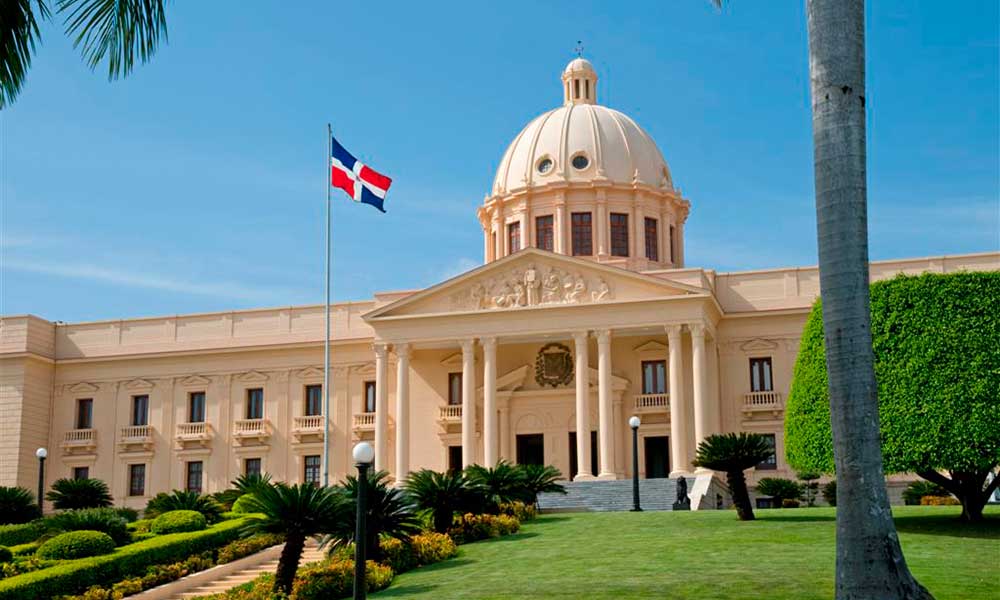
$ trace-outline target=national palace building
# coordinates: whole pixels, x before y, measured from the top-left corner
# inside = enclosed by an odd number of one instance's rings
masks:
[[[117,503],[141,508],[155,493],[182,488],[208,493],[224,489],[242,472],[266,472],[285,482],[320,481],[324,443],[329,442],[331,481],[352,472],[351,447],[359,440],[373,441],[376,466],[399,480],[420,467],[438,470],[501,461],[554,464],[567,478],[605,480],[631,477],[632,449],[628,418],[640,415],[638,474],[645,479],[690,474],[699,481],[691,491],[696,508],[712,477],[694,473],[690,464],[699,441],[716,432],[751,431],[772,439],[775,452],[751,476],[794,476],[783,460],[783,416],[802,328],[820,289],[817,267],[791,267],[723,273],[685,261],[685,223],[692,206],[677,187],[656,143],[630,117],[597,103],[597,75],[589,61],[577,57],[561,73],[562,104],[530,121],[508,147],[477,215],[483,234],[484,265],[420,291],[376,293],[370,300],[332,305],[331,422],[329,440],[323,439],[324,306],[317,305],[66,324],[27,315],[0,319],[0,485],[36,486],[36,448],[48,447],[47,479],[90,476],[106,480]],[[872,280],[910,273],[1000,269],[1000,252],[873,262]]]

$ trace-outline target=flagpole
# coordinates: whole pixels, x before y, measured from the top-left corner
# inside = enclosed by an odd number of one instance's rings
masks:
[[[323,485],[328,487],[329,483],[330,406],[330,335],[331,331],[330,314],[331,266],[331,194],[330,167],[332,152],[332,128],[328,122],[327,127],[327,152],[325,160],[326,202],[325,269],[325,305],[324,370],[324,379],[323,388],[325,399],[323,414],[324,439],[323,454]]]

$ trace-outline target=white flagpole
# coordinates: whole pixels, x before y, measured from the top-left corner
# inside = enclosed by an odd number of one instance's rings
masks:
[[[325,327],[324,350],[324,378],[323,389],[325,398],[323,414],[324,437],[323,456],[323,486],[329,486],[330,407],[330,335],[331,331],[330,314],[331,262],[331,184],[332,128],[328,122],[327,127],[327,152],[325,160],[326,202],[326,222],[325,275]]]

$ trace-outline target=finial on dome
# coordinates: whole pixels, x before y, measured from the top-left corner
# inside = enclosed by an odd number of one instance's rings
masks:
[[[575,49],[577,56],[582,58],[582,53],[584,49],[584,48],[583,44],[581,40],[577,40],[577,45]]]
[[[596,86],[598,77],[592,64],[586,59],[582,58],[583,45],[578,41],[577,51],[578,57],[569,62],[564,70],[561,78],[563,83],[564,93],[564,104],[596,104]]]

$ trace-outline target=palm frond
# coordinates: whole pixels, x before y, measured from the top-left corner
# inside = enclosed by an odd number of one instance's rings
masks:
[[[65,26],[67,34],[74,37],[74,47],[82,49],[83,56],[91,69],[95,69],[106,57],[108,62],[108,79],[112,80],[129,75],[137,59],[142,63],[148,62],[156,51],[161,40],[167,41],[167,31],[163,0],[58,0],[58,12],[66,14]]]
[[[48,18],[49,14],[48,9],[43,0],[6,0],[0,4],[0,109],[6,108],[16,98],[22,87],[36,44],[40,37],[38,19]],[[37,19],[35,11],[33,5],[37,5]]]

